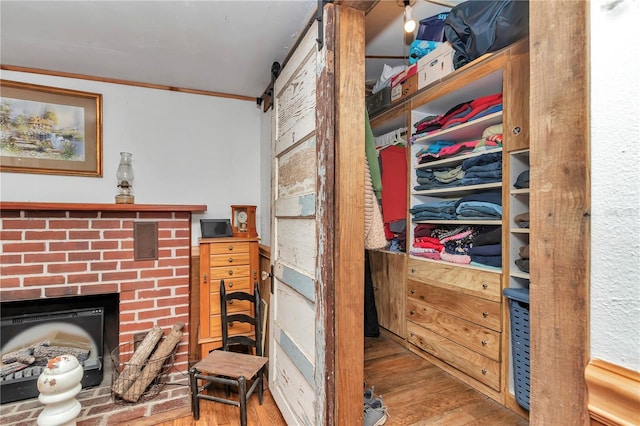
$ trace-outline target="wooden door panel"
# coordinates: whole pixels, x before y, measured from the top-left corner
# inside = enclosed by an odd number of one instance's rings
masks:
[[[315,40],[317,21],[292,55],[275,84],[272,182],[273,186],[272,223],[273,240],[271,261],[273,270],[269,323],[270,336],[269,357],[269,380],[271,393],[288,424],[305,425],[325,424],[326,407],[324,335],[324,307],[322,298],[317,296],[318,252],[319,241],[317,232],[319,221],[317,209],[319,170],[322,166],[317,154],[319,141],[316,135],[316,66],[319,53]]]
[[[317,258],[316,247],[316,223],[315,219],[277,219],[276,225],[278,238],[277,243],[278,261],[290,265],[294,265],[297,270],[304,272],[312,276],[315,275],[315,271]]]
[[[276,96],[277,107],[276,112],[276,136],[275,151],[277,155],[288,149],[295,143],[315,131],[316,123],[316,81],[315,77],[316,59],[316,53],[308,42],[300,48],[310,48],[302,63],[289,82],[285,83],[283,88]],[[277,81],[283,81],[287,76],[284,72]]]
[[[311,137],[301,143],[297,148],[282,155],[278,160],[278,189],[277,199],[308,194],[315,194],[316,184],[316,137]]]

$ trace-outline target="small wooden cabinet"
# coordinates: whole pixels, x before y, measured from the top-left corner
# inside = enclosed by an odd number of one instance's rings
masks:
[[[405,337],[405,330],[406,322],[404,313],[405,297],[406,267],[406,257],[405,253],[394,253],[386,251],[370,250],[368,253],[379,325],[391,332],[403,338]]]
[[[259,259],[258,244],[259,238],[211,238],[209,239],[201,239],[199,248],[200,258],[200,275],[199,279],[200,307],[198,342],[200,346],[200,353],[201,359],[212,350],[222,347],[222,336],[220,314],[220,281],[224,280],[227,293],[240,290],[249,292],[254,282],[258,280]],[[228,306],[228,312],[252,314],[250,304],[246,302]],[[252,333],[252,330],[241,327],[234,329],[232,324],[230,331],[230,335]]]

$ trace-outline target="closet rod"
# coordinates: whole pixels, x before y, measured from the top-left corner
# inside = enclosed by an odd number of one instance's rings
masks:
[[[385,55],[365,55],[365,59],[407,59],[410,57],[406,56]]]

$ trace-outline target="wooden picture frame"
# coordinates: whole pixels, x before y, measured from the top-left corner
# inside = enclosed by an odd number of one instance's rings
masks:
[[[102,177],[102,94],[92,93],[5,80],[0,80],[0,172],[10,172]]]

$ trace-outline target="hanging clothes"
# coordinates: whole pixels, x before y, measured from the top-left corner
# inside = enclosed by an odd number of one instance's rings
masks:
[[[364,219],[365,217],[364,229],[365,249],[381,249],[386,247],[387,242],[384,230],[384,224],[380,210],[379,204],[374,193],[368,166],[369,165],[365,164],[365,188],[364,211]]]
[[[376,198],[380,199],[382,187],[380,166],[378,160],[378,154],[376,149],[374,136],[371,127],[367,110],[365,109],[365,146],[366,158],[368,163],[373,190],[376,194]]]
[[[380,155],[382,167],[382,211],[384,223],[388,223],[404,219],[406,219],[407,201],[407,146],[393,145],[385,148],[380,151]]]

